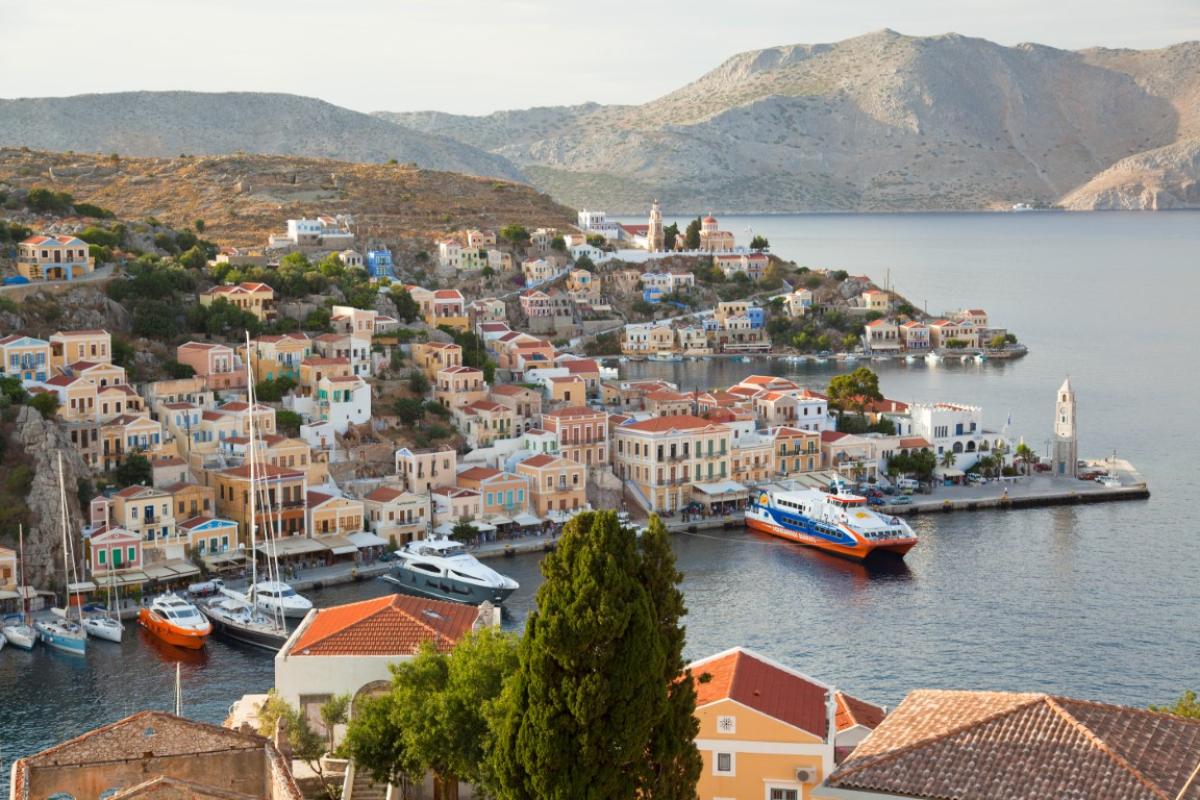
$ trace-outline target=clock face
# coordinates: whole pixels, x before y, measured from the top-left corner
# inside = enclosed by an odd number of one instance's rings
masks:
[[[717,719],[717,730],[722,733],[734,733],[736,730],[736,722],[734,716],[719,716]]]

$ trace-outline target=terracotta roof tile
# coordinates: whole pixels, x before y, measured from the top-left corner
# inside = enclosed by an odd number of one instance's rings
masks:
[[[827,687],[804,675],[776,664],[755,653],[739,648],[730,651],[689,665],[696,687],[698,708],[724,699],[731,699],[767,715],[823,738],[828,734]]]
[[[287,656],[406,655],[415,654],[424,642],[433,641],[439,652],[447,652],[470,631],[477,615],[477,609],[467,605],[397,594],[315,611]]]
[[[918,798],[1037,800],[1044,798],[1087,798],[1091,800],[1200,800],[1200,783],[1195,780],[1200,763],[1200,722],[1138,709],[1039,694],[921,690],[910,693],[827,781],[831,787]]]
[[[692,430],[710,427],[720,427],[719,423],[715,423],[700,417],[688,414],[689,415],[668,415],[630,424],[623,426],[622,430],[631,430],[654,433],[659,433],[674,430]]]
[[[873,730],[882,722],[886,715],[886,711],[882,707],[875,705],[838,691],[835,695],[837,706],[835,721],[836,727],[839,732],[861,725]]]

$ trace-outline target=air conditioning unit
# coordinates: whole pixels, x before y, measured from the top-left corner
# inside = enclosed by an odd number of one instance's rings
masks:
[[[817,770],[807,767],[800,767],[795,770],[795,778],[797,782],[804,784],[812,784],[818,782]]]

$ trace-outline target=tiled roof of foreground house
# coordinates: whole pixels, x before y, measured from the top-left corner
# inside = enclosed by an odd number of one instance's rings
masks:
[[[264,774],[257,777],[262,790],[251,794],[244,793],[249,782],[235,770],[212,770],[202,781],[203,790],[213,797],[265,798],[302,798],[292,778],[288,764],[271,742],[260,737],[178,717],[160,711],[143,711],[17,761],[14,765],[12,796],[23,800],[62,791],[73,794],[101,779],[112,779],[124,793],[115,796],[131,796],[136,785],[160,777],[174,778],[178,775],[193,783],[198,781],[192,757],[219,758],[222,754],[241,753],[243,759],[259,754],[266,760]],[[121,762],[138,763],[136,783],[120,772]],[[230,763],[213,761],[212,766]]]
[[[912,692],[827,780],[830,787],[868,792],[873,796],[966,800],[1042,800],[1046,798],[1076,798],[1090,800],[1200,800],[1200,721],[1132,708],[1040,694],[923,690]]]
[[[479,610],[472,606],[399,594],[393,594],[378,598],[310,612],[286,650],[287,656],[396,655],[413,655],[425,641],[433,641],[440,652],[447,652],[472,628]]]

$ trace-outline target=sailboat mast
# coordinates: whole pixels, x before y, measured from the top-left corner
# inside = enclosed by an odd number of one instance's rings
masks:
[[[29,608],[29,602],[28,597],[25,591],[24,576],[24,565],[25,559],[23,547],[23,523],[19,523],[19,553],[18,576],[18,590],[22,596],[23,623],[28,624]]]
[[[62,457],[60,451],[57,455],[57,466],[60,495],[61,521],[63,548],[65,592],[65,609],[69,618],[71,575],[74,567],[73,550],[70,545],[68,532],[69,528],[64,480],[62,466]]]
[[[177,661],[176,665],[175,688],[175,715],[181,717],[182,715],[182,702],[181,679],[181,666]]]
[[[249,594],[252,605],[254,601],[254,595],[257,582],[256,554],[255,550],[256,542],[256,529],[257,525],[255,497],[256,493],[255,474],[254,403],[255,403],[253,374],[251,363],[251,344],[249,331],[245,332],[246,342],[247,396],[249,411],[249,442],[248,446],[249,462],[249,521],[250,547],[249,554],[251,562],[251,578]]]

